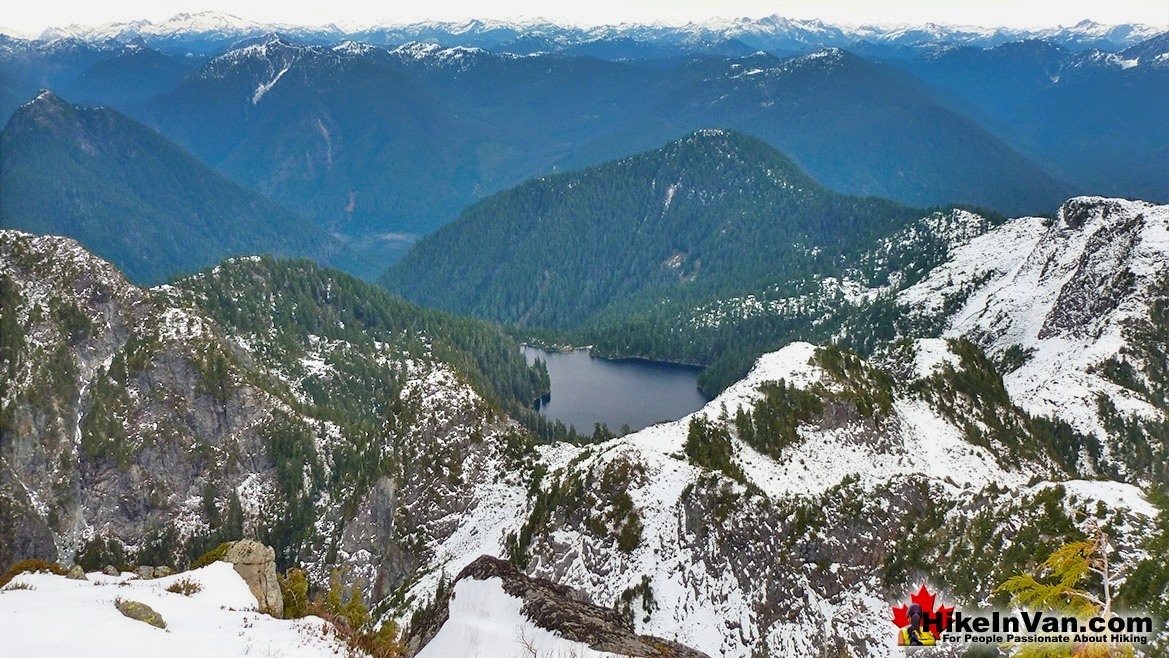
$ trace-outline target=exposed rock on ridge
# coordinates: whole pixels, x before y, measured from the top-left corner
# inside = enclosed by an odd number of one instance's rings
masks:
[[[601,607],[589,602],[586,594],[546,579],[527,576],[504,560],[485,555],[471,562],[456,576],[453,586],[465,579],[484,580],[499,577],[504,591],[523,602],[522,613],[539,627],[553,632],[569,640],[583,643],[595,650],[626,656],[650,658],[710,658],[707,654],[675,642],[651,636],[636,634],[625,619],[614,609]],[[436,602],[435,615],[418,628],[407,641],[413,654],[425,646],[449,619],[449,594],[445,598]]]

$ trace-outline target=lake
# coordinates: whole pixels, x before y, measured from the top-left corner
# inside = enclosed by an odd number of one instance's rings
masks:
[[[709,399],[698,391],[696,382],[699,369],[695,367],[634,359],[612,360],[591,357],[587,348],[567,352],[547,352],[538,348],[524,347],[524,355],[530,364],[538,357],[546,361],[551,384],[551,395],[539,403],[539,412],[546,417],[559,420],[567,426],[574,426],[581,434],[591,434],[595,423],[604,423],[616,434],[624,424],[637,430],[661,421],[677,419],[701,408]]]

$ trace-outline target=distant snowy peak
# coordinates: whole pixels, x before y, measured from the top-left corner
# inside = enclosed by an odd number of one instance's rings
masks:
[[[755,19],[719,19],[682,25],[650,24],[627,24],[584,27],[564,25],[544,20],[472,20],[460,22],[424,22],[409,24],[378,24],[356,27],[262,24],[215,11],[179,15],[160,23],[142,20],[93,26],[71,25],[46,29],[38,39],[45,41],[73,38],[89,41],[145,39],[148,43],[189,44],[198,51],[273,31],[296,34],[313,43],[332,43],[346,39],[392,45],[413,41],[436,41],[448,46],[471,45],[505,50],[512,44],[534,39],[555,49],[614,39],[626,39],[665,46],[696,49],[731,41],[774,52],[808,51],[829,47],[847,47],[859,41],[911,48],[942,45],[968,45],[988,47],[1025,39],[1042,39],[1077,51],[1093,48],[1114,52],[1164,33],[1165,27],[1132,24],[1106,25],[1085,21],[1073,26],[1028,30],[993,27],[970,27],[932,24],[840,26],[817,20],[791,19],[776,15]]]
[[[94,40],[111,38],[125,40],[137,37],[145,38],[156,37],[175,37],[183,35],[204,37],[213,36],[229,36],[237,38],[244,35],[270,31],[272,27],[245,20],[229,14],[207,11],[196,13],[180,13],[161,23],[154,23],[148,20],[140,20],[129,22],[108,23],[96,26],[74,24],[64,27],[51,27],[41,34],[40,40],[51,40],[66,37]]]
[[[283,36],[275,32],[260,39],[229,51],[210,60],[195,74],[203,79],[226,77],[245,71],[270,81],[274,75],[281,75],[302,59],[312,55],[318,50],[313,47],[291,43]]]
[[[389,50],[390,54],[405,61],[425,64],[438,67],[449,67],[464,69],[487,57],[501,57],[506,56],[490,53],[482,48],[461,46],[447,47],[433,43],[413,41]]]

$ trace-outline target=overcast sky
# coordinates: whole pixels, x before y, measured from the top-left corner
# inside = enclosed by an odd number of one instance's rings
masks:
[[[931,22],[964,25],[1035,27],[1071,25],[1084,19],[1110,24],[1132,22],[1169,26],[1169,2],[1163,0],[722,0],[577,0],[570,2],[543,0],[494,0],[490,2],[469,2],[465,0],[425,0],[374,2],[367,0],[330,0],[314,3],[290,3],[286,0],[31,0],[9,3],[0,16],[0,25],[34,35],[47,27],[73,24],[96,24],[145,18],[157,22],[182,12],[220,11],[254,21],[317,25],[329,23],[365,25],[377,22],[405,23],[426,20],[462,20],[470,18],[526,18],[543,17],[562,22],[587,25],[638,22],[681,23],[719,17],[760,17],[776,14],[792,18],[819,18],[828,22],[844,24],[880,23],[890,24]]]

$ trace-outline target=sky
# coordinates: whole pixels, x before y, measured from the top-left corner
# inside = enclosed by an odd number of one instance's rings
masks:
[[[424,20],[465,20],[471,18],[546,18],[569,24],[592,25],[628,22],[663,22],[676,24],[713,18],[760,17],[777,14],[789,18],[818,18],[834,24],[893,24],[935,22],[944,24],[1022,27],[1048,27],[1074,24],[1085,18],[1107,24],[1132,22],[1169,26],[1169,2],[1162,0],[904,0],[719,0],[493,0],[489,3],[448,0],[370,2],[366,0],[333,0],[317,3],[291,3],[283,0],[41,0],[10,3],[0,15],[0,25],[33,36],[47,27],[73,24],[92,25],[145,18],[158,23],[180,12],[219,11],[254,21],[310,25],[333,23],[355,26],[377,23],[406,23]]]

